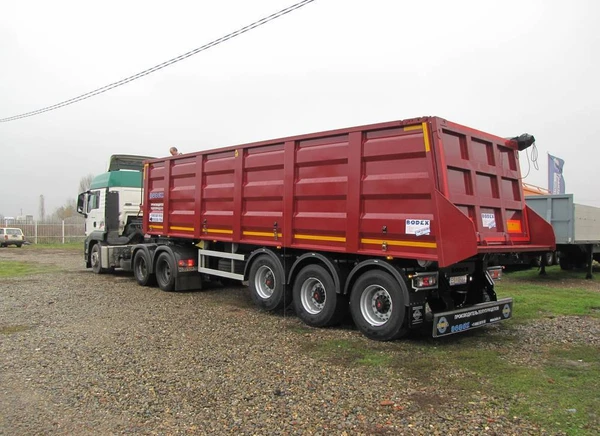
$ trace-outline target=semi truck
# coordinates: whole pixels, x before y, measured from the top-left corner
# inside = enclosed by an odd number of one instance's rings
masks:
[[[553,227],[555,234],[559,265],[564,270],[569,270],[575,267],[587,269],[586,278],[593,279],[593,261],[600,262],[600,208],[575,203],[573,194],[555,194],[553,195],[538,195],[526,197],[526,205],[549,222]]]
[[[413,329],[429,328],[436,338],[511,319],[513,302],[511,298],[498,299],[494,287],[502,268],[490,263],[494,255],[510,252],[541,253],[554,250],[554,235],[551,225],[525,204],[521,182],[518,152],[531,145],[534,137],[527,135],[506,139],[436,117],[423,117],[321,132],[154,159],[128,157],[130,166],[98,176],[89,190],[78,197],[78,210],[86,216],[85,265],[100,274],[119,268],[130,271],[141,286],[157,285],[163,292],[200,289],[214,281],[238,281],[248,285],[251,298],[258,307],[271,312],[292,305],[298,317],[309,326],[322,327],[336,324],[349,312],[358,329],[369,339],[385,341],[400,338]]]

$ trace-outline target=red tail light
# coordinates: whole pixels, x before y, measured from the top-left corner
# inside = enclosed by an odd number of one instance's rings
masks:
[[[488,268],[488,273],[492,280],[500,280],[502,276],[502,268],[503,267],[500,266],[496,267]]]
[[[181,267],[194,267],[196,264],[195,259],[180,259],[178,262],[178,266]]]
[[[409,276],[412,280],[412,286],[414,290],[437,288],[437,282],[438,276],[437,272],[435,273],[421,273]]]

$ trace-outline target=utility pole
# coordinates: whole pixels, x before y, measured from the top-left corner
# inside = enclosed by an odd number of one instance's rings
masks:
[[[40,195],[39,200],[39,220],[43,222],[45,219],[45,213],[44,196],[42,195]]]

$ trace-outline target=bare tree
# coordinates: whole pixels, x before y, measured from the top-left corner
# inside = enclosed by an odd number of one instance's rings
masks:
[[[77,192],[81,193],[86,191],[90,189],[92,181],[94,177],[94,175],[92,174],[88,174],[80,179],[79,186],[79,191]]]
[[[56,208],[51,215],[51,219],[58,220],[63,220],[77,215],[76,208],[76,202],[74,198],[70,198],[65,201],[65,204],[61,206]]]

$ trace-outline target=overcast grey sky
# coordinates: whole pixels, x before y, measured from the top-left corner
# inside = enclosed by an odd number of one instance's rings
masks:
[[[514,136],[526,132],[536,135],[540,170],[532,169],[525,182],[547,186],[547,153],[563,158],[567,191],[575,194],[576,202],[600,206],[597,176],[600,170],[599,119],[600,2],[583,0],[567,2],[522,0],[484,1],[320,0],[241,36],[146,77],[109,92],[53,112],[0,125],[0,215],[38,214],[38,196],[45,195],[47,213],[76,196],[80,177],[105,171],[110,154],[121,153],[164,156],[173,145],[186,152],[329,129],[428,115],[435,115],[501,136]],[[0,17],[0,119],[48,106],[121,79],[200,46],[289,5],[295,0],[135,1],[38,1],[3,2]]]

